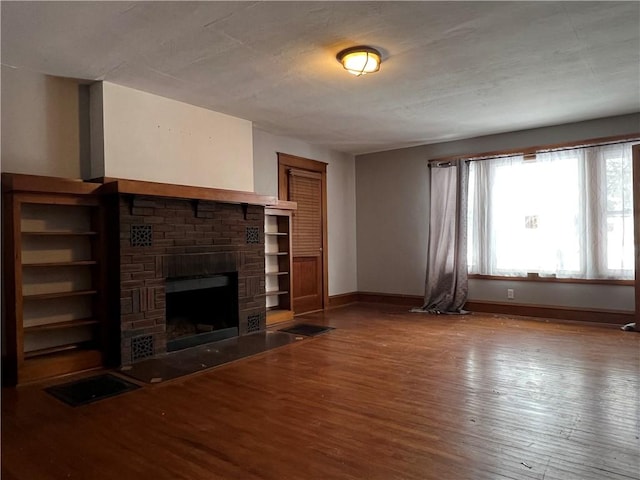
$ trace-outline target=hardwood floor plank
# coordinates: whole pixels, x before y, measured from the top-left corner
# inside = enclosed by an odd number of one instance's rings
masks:
[[[9,480],[87,478],[99,480],[119,478],[280,480],[285,479],[397,479],[408,480],[451,479],[640,480],[640,334],[592,324],[550,322],[493,315],[437,316],[408,313],[403,306],[357,304],[305,316],[300,320],[336,327],[332,332],[224,366],[73,409],[45,393],[40,384],[2,390],[2,475]]]

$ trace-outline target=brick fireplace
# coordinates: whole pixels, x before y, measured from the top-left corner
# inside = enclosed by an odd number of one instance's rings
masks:
[[[197,288],[213,288],[223,283],[229,289],[209,296],[217,302],[232,292],[238,296],[231,303],[237,310],[235,322],[238,336],[265,329],[264,222],[264,206],[193,199],[180,199],[149,195],[118,194],[120,248],[119,252],[120,332],[120,362],[124,365],[167,351],[167,285],[205,285]],[[214,330],[213,323],[203,319],[204,329]],[[216,309],[216,305],[202,307],[203,315],[206,310]]]

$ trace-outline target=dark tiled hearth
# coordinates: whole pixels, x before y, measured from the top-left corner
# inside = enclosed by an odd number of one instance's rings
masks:
[[[148,383],[157,383],[204,370],[299,341],[303,341],[302,337],[278,331],[265,331],[190,348],[186,350],[160,355],[155,358],[142,361],[122,368],[121,372],[135,379]]]

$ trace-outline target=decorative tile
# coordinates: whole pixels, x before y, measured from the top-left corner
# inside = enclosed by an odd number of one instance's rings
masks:
[[[259,244],[260,242],[260,228],[255,226],[250,226],[246,227],[246,243],[249,244]]]
[[[135,337],[131,339],[132,353],[132,361],[134,361],[145,358],[150,357],[154,355],[154,343],[152,335],[145,335],[141,336]]]
[[[152,246],[152,242],[153,232],[152,225],[131,225],[131,246],[136,247],[148,247]]]
[[[247,318],[247,333],[251,333],[255,332],[260,331],[261,315],[259,314],[255,314],[253,315],[249,315]]]

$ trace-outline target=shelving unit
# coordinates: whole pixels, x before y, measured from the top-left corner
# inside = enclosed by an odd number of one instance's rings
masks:
[[[5,377],[6,383],[17,384],[102,366],[105,347],[105,330],[106,274],[104,261],[104,212],[100,197],[96,192],[98,185],[76,181],[20,175],[3,174],[4,240],[6,342]]]
[[[295,208],[295,202],[279,202],[276,206],[265,208],[265,285],[267,316],[267,325],[283,322],[293,319],[294,314],[291,303],[292,281],[292,221],[292,213]]]

